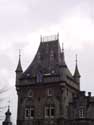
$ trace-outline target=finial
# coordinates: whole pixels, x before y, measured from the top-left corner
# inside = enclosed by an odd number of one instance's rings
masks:
[[[64,52],[64,43],[62,43],[62,52]]]
[[[57,38],[59,41],[59,31],[57,34]]]
[[[19,49],[19,59],[21,56],[21,49]]]
[[[40,42],[42,42],[42,35],[40,35]]]
[[[10,108],[10,98],[8,101],[8,111]]]
[[[78,55],[76,53],[76,64],[77,66],[78,59]]]
[[[19,56],[18,65],[16,69],[16,72],[23,72],[21,64],[21,50],[19,48]]]

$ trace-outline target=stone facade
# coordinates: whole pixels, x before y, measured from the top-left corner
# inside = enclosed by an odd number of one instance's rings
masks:
[[[86,96],[84,91],[80,91],[78,95],[74,97],[73,97],[72,101],[69,105],[69,110],[68,108],[69,112],[69,120],[72,125],[94,125],[94,97],[92,97],[90,92],[89,91],[88,96]]]
[[[77,64],[77,61],[76,64],[74,75],[72,75],[67,66],[65,61],[64,54],[64,49],[61,50],[59,43],[59,39],[58,35],[54,37],[54,39],[48,39],[41,38],[41,40],[39,48],[34,59],[27,69],[23,72],[21,65],[21,60],[19,55],[19,60],[18,65],[16,71],[16,86],[18,97],[18,108],[17,121],[17,125],[51,125],[77,125],[73,122],[75,122],[79,125],[78,121],[82,121],[82,119],[85,121],[85,125],[88,125],[88,121],[92,122],[93,122],[93,116],[92,109],[93,107],[94,109],[93,102],[93,98],[79,95],[79,92],[81,95],[80,88],[80,76]],[[87,107],[86,105],[91,106],[89,107],[87,116],[88,116],[80,119],[74,115],[72,114],[75,113],[80,112],[80,109],[78,108],[81,104],[77,105],[81,97],[82,100],[81,105],[85,103],[84,105]],[[91,114],[92,116],[92,120],[92,121],[91,120]],[[84,99],[83,101],[82,96]]]

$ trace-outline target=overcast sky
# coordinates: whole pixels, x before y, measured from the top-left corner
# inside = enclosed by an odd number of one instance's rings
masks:
[[[60,44],[64,43],[65,54],[66,62],[68,66],[72,73],[74,73],[75,63],[75,55],[78,54],[78,65],[81,76],[81,90],[92,91],[94,96],[94,79],[93,81],[94,75],[94,21],[94,0],[0,0],[0,88],[1,92],[3,91],[1,90],[7,91],[5,90],[9,89],[8,92],[7,92],[1,93],[0,97],[1,101],[2,100],[0,103],[1,108],[4,104],[8,106],[8,100],[11,100],[11,109],[13,113],[12,117],[13,123],[15,120],[15,116],[16,106],[14,105],[16,102],[16,98],[14,101],[14,96],[16,97],[16,92],[14,91],[15,81],[15,70],[17,66],[18,61],[19,49],[21,49],[21,57],[23,70],[25,70],[31,62],[38,48],[40,41],[40,35],[50,35],[57,34],[57,32],[59,32],[60,40]],[[3,112],[4,113],[7,109],[6,107],[1,113]],[[3,101],[2,97],[6,98]]]

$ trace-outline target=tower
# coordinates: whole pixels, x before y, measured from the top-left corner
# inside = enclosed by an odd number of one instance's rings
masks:
[[[11,118],[10,119],[11,115],[10,108],[8,106],[8,109],[6,113],[4,114],[6,114],[5,121],[4,120],[3,125],[12,125]]]
[[[19,84],[19,79],[23,71],[22,69],[21,62],[21,53],[19,49],[19,59],[17,67],[15,73],[16,71],[16,85]]]
[[[80,90],[79,91],[79,86],[70,71],[65,61],[64,54],[64,48],[61,50],[59,42],[59,37],[60,36],[56,35],[55,36],[43,37],[41,37],[41,41],[37,52],[34,59],[26,70],[23,73],[21,68],[20,57],[16,73],[16,86],[18,97],[18,110],[17,121],[17,125],[31,125],[29,124],[36,125],[51,125],[49,124],[56,125],[64,125],[65,122],[68,118],[68,106],[71,101],[73,96],[78,94]]]

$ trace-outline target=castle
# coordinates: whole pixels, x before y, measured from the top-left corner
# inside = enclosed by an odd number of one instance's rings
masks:
[[[59,41],[59,37],[58,33],[56,36],[50,38],[48,37],[41,37],[40,44],[40,45],[34,59],[27,69],[23,72],[21,64],[21,60],[19,55],[19,60],[18,65],[16,71],[16,88],[18,96],[18,108],[17,121],[17,125],[94,125],[94,97],[92,97],[90,91],[86,97],[85,92],[80,90],[80,74],[78,68],[77,59],[74,73],[72,76],[72,74],[69,70],[64,57],[64,50],[63,46],[61,50],[60,46]]]

